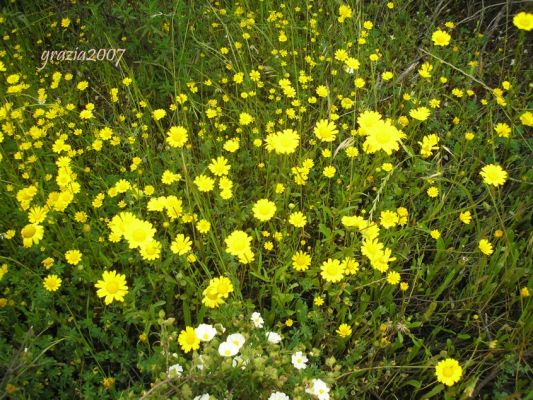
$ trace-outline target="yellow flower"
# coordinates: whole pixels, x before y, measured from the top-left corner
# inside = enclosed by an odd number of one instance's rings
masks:
[[[185,328],[187,329],[181,331],[179,335],[178,340],[182,350],[186,353],[190,352],[191,350],[195,350],[199,349],[200,345],[200,341],[196,335],[195,329],[189,326]]]
[[[358,147],[350,146],[346,148],[346,153],[349,158],[353,158],[358,156],[359,154],[359,150],[356,148]]]
[[[337,282],[341,280],[344,276],[344,266],[339,260],[330,258],[322,263],[321,268],[321,274],[322,278],[328,282]]]
[[[387,81],[393,78],[394,74],[390,71],[386,71],[382,73],[382,76],[381,76],[384,81]]]
[[[348,337],[352,334],[352,330],[350,326],[348,324],[344,323],[339,326],[339,327],[336,331],[336,332],[339,336],[343,338]]]
[[[78,250],[68,250],[65,254],[65,258],[68,263],[72,265],[76,265],[80,262],[82,257],[82,253]]]
[[[204,219],[201,219],[196,225],[197,230],[201,233],[204,234],[210,231],[211,226],[210,222]]]
[[[345,19],[353,17],[352,16],[352,10],[350,6],[346,4],[341,4],[338,9],[339,13],[338,22],[342,23],[346,20]]]
[[[199,191],[204,192],[208,192],[213,190],[215,181],[211,178],[205,175],[199,175],[194,179],[194,183],[198,188]]]
[[[441,234],[439,230],[435,229],[430,232],[431,237],[436,240],[438,240],[441,236]]]
[[[323,85],[319,85],[316,90],[316,94],[320,97],[327,97],[329,93],[329,91],[327,87]]]
[[[292,264],[293,268],[297,271],[306,271],[309,267],[311,263],[311,256],[305,252],[299,251],[293,255],[292,260]]]
[[[510,136],[511,130],[511,129],[508,124],[504,123],[498,123],[494,128],[495,132],[499,135],[497,136],[507,138]]]
[[[173,126],[167,131],[167,135],[166,142],[172,147],[176,147],[180,148],[184,146],[188,139],[187,129],[182,126]]]
[[[51,268],[54,264],[55,260],[53,258],[49,257],[48,257],[41,262],[42,264],[47,270]]]
[[[438,381],[448,386],[451,386],[458,382],[462,376],[463,371],[457,360],[450,358],[440,361],[436,366],[435,371]]]
[[[8,269],[9,269],[7,264],[2,264],[2,266],[0,268],[0,281],[2,280],[4,276],[8,271]]]
[[[244,112],[239,115],[239,124],[244,126],[248,125],[254,121],[254,118],[249,114],[245,112]]]
[[[250,251],[250,247],[252,239],[245,231],[236,230],[231,233],[225,240],[226,246],[226,252],[232,255],[237,256],[243,255]]]
[[[439,189],[436,187],[434,186],[430,186],[432,187],[428,188],[427,193],[429,197],[433,198],[437,197],[439,193]]]
[[[347,275],[352,275],[356,274],[359,270],[359,262],[358,262],[354,259],[350,257],[343,258],[342,265],[344,269],[344,273]]]
[[[418,71],[419,75],[424,78],[429,78],[432,76],[431,73],[433,69],[433,67],[431,64],[426,62],[427,63],[423,63],[421,67]]]
[[[425,121],[429,116],[430,114],[430,110],[426,107],[418,107],[418,108],[410,110],[409,115],[413,118],[421,121]]]
[[[178,234],[173,242],[172,241],[171,247],[171,251],[175,254],[180,255],[184,255],[188,253],[191,249],[192,247],[192,243],[189,237],[184,235],[185,234]]]
[[[295,131],[291,129],[286,129],[281,132],[268,134],[265,140],[266,144],[266,148],[269,152],[273,151],[277,154],[291,154],[295,152],[298,147],[299,143],[300,135]]]
[[[50,274],[43,280],[43,284],[44,288],[48,291],[53,292],[57,291],[61,285],[62,280],[57,275],[51,274]]]
[[[88,82],[86,81],[80,81],[77,85],[77,89],[81,91],[85,90],[88,86]]]
[[[378,120],[369,126],[365,126],[364,129],[367,135],[365,142],[363,144],[363,148],[366,153],[375,153],[380,150],[382,150],[389,155],[391,155],[393,151],[399,150],[399,142],[405,135],[388,121]]]
[[[335,140],[338,131],[334,123],[324,119],[317,121],[315,126],[314,131],[315,136],[323,142],[331,142]]]
[[[324,299],[320,296],[316,296],[313,301],[314,304],[319,307],[323,305],[324,303]]]
[[[156,240],[150,240],[152,241],[146,243],[141,246],[140,251],[141,257],[145,260],[152,261],[160,258],[161,248],[161,243]]]
[[[333,178],[336,172],[336,168],[333,166],[326,166],[323,171],[323,175],[328,178]]]
[[[466,132],[465,135],[464,134],[466,140],[469,141],[473,140],[475,136],[473,132]]]
[[[210,308],[214,308],[224,303],[224,301],[234,289],[232,284],[229,278],[225,277],[219,277],[210,280],[208,287],[203,291],[203,296],[202,303]]]
[[[442,46],[446,46],[450,43],[451,37],[448,33],[439,29],[432,33],[432,39],[435,45]]]
[[[153,111],[152,115],[154,120],[157,121],[165,117],[166,115],[166,111],[163,109],[157,109]]]
[[[532,13],[524,12],[524,11],[515,15],[513,19],[513,24],[518,28],[522,30],[529,31],[533,28],[533,15]]]
[[[507,171],[503,170],[501,166],[494,164],[488,164],[482,168],[480,174],[483,178],[484,183],[496,186],[496,187],[504,184],[508,176]]]
[[[380,215],[380,224],[386,229],[391,228],[397,225],[399,221],[399,219],[398,215],[395,211],[385,210],[387,211],[382,211]]]
[[[479,242],[479,248],[483,254],[490,255],[493,253],[493,247],[491,243],[486,239],[481,239]]]
[[[115,378],[111,377],[104,377],[102,383],[105,389],[110,389],[114,386],[115,382]]]
[[[339,49],[335,51],[334,58],[339,61],[344,61],[349,57],[347,51],[343,49]]]
[[[388,284],[394,285],[398,284],[400,281],[401,277],[399,273],[395,271],[392,271],[388,273],[386,279]]]
[[[459,219],[465,224],[470,224],[472,217],[470,211],[460,212]]]
[[[520,290],[520,296],[524,298],[529,297],[530,295],[529,289],[526,287],[522,287]]]
[[[276,207],[275,203],[267,199],[259,199],[254,205],[252,210],[255,218],[261,221],[267,221],[271,219],[274,215],[276,211]]]
[[[43,238],[44,234],[44,229],[41,225],[37,224],[28,224],[21,230],[21,234],[23,241],[23,247],[30,247],[35,244],[39,243],[39,241]]]
[[[436,150],[438,150],[439,137],[434,134],[430,134],[432,135],[428,135],[424,136],[422,142],[417,142],[421,146],[420,153],[424,159],[428,157],[431,156],[432,152]]]
[[[102,279],[97,282],[94,286],[98,289],[97,294],[98,297],[105,297],[105,304],[107,305],[116,300],[122,302],[124,301],[124,297],[128,292],[128,288],[126,282],[125,275],[119,274],[114,270],[112,271],[104,271],[103,274]]]
[[[520,115],[520,120],[523,125],[528,126],[533,126],[533,113],[527,111]]]
[[[124,237],[128,242],[130,249],[138,248],[152,241],[156,230],[150,222],[146,221],[140,220],[134,217],[132,218],[126,214],[125,215],[128,221],[127,225],[124,226],[124,232],[123,230]]]
[[[289,217],[289,223],[294,226],[298,228],[302,228],[306,225],[307,221],[306,217],[302,212],[298,211],[297,212],[291,213]]]
[[[210,164],[208,166],[209,169],[213,175],[218,176],[224,176],[228,174],[231,167],[232,166],[228,165],[228,161],[225,157],[221,156],[220,156],[216,159],[212,159]]]

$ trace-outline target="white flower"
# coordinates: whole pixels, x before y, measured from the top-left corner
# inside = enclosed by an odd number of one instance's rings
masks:
[[[306,364],[308,360],[308,358],[303,354],[300,351],[295,353],[292,356],[292,362],[293,366],[297,369],[305,369],[307,365]]]
[[[281,392],[274,392],[269,396],[268,400],[290,400],[290,399],[285,393]]]
[[[195,329],[195,333],[197,337],[200,341],[207,342],[211,341],[216,334],[217,332],[215,328],[211,325],[205,324],[201,324]]]
[[[252,312],[251,320],[255,328],[263,328],[264,321],[259,312],[254,312],[253,314]]]
[[[168,376],[172,378],[172,377],[181,376],[183,371],[183,367],[179,364],[175,364],[171,366],[170,366],[168,370]]]
[[[245,339],[243,335],[239,333],[236,333],[229,335],[226,340],[228,342],[230,342],[234,344],[237,348],[239,350],[245,342]]]
[[[208,393],[204,393],[206,394],[199,395],[193,398],[193,400],[209,400],[210,395]]]
[[[282,338],[281,337],[278,333],[272,332],[267,332],[266,334],[268,342],[273,344],[277,344],[281,342]]]
[[[219,346],[218,350],[220,355],[224,357],[231,357],[235,355],[239,352],[239,347],[234,344],[235,343],[229,342],[222,342]]]
[[[320,379],[313,379],[311,383],[311,386],[306,388],[305,391],[310,394],[318,397],[319,400],[328,400],[330,399],[329,392],[330,390],[326,383]]]

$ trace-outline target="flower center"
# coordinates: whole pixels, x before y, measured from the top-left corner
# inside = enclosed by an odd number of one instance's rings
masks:
[[[451,377],[453,375],[454,369],[454,368],[450,366],[445,366],[447,367],[444,367],[442,372],[445,377]]]
[[[23,230],[25,231],[24,232],[23,236],[26,238],[30,238],[34,236],[36,232],[36,228],[34,226],[30,226],[26,228],[28,229]]]
[[[107,283],[106,288],[107,292],[111,294],[115,294],[118,291],[119,287],[117,282],[113,281]]]
[[[390,135],[388,131],[386,130],[380,130],[376,135],[376,140],[381,144],[385,144],[389,142],[390,140]]]
[[[133,235],[133,239],[137,242],[142,242],[145,240],[146,236],[144,230],[136,230]]]

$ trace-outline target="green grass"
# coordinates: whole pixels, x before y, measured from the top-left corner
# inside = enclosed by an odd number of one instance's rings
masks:
[[[390,10],[384,1],[354,2],[351,19],[338,23],[340,2],[262,1],[223,2],[146,0],[141,2],[45,1],[11,1],[0,9],[0,96],[0,263],[5,272],[0,280],[0,398],[160,398],[191,399],[207,392],[215,399],[267,399],[276,390],[294,399],[317,398],[305,392],[313,378],[327,382],[332,399],[531,398],[533,317],[531,300],[532,282],[531,122],[523,115],[532,108],[530,58],[532,33],[516,28],[512,18],[529,7],[524,3],[491,4],[452,2],[397,1]],[[344,225],[343,216],[359,216],[379,225],[382,211],[407,208],[406,223],[387,229],[381,225],[377,239],[397,258],[381,273],[362,252],[364,230]],[[160,257],[149,261],[125,239],[112,241],[110,221],[123,211],[152,224],[161,247]],[[367,153],[358,119],[364,111],[377,111],[405,134],[396,151]],[[118,68],[111,62],[50,62],[39,72],[42,50],[126,48]],[[123,300],[106,305],[94,286],[106,269],[124,274],[129,289]],[[187,353],[177,339],[186,328],[204,323],[217,327],[216,338]],[[38,243],[24,248],[21,231],[29,222],[31,206],[51,207],[43,221],[44,236]],[[332,283],[320,276],[324,261],[348,257],[359,262],[359,271]],[[284,155],[266,150],[267,135],[291,128],[301,136],[295,153]],[[245,265],[227,251],[226,239],[235,230],[249,235],[255,260]],[[234,289],[219,307],[210,308],[202,301],[210,280],[222,276],[229,278]],[[56,180],[68,155],[72,179],[80,188],[62,208],[52,193],[63,191]],[[244,369],[219,355],[218,347],[229,334],[239,332],[247,338],[239,353]],[[463,370],[460,380],[450,387],[438,382],[434,367],[445,358],[457,359]],[[225,200],[209,162],[222,155],[229,161],[232,198]],[[148,210],[149,200],[161,196],[175,196],[182,200],[182,213],[175,219],[166,212]],[[509,176],[499,187],[484,183],[479,171],[488,164],[500,164]],[[321,142],[312,131],[320,119],[333,120],[339,132],[333,142]],[[263,223],[254,217],[253,204],[264,197],[276,203],[275,217]],[[189,136],[184,148],[171,147],[166,140],[170,126],[185,126]],[[334,54],[342,48],[361,63],[351,75]],[[293,267],[292,256],[301,250],[313,257],[309,268],[301,273]],[[421,156],[419,141],[433,133],[440,141],[429,157]],[[178,233],[189,237],[193,246],[183,255],[170,250]],[[314,160],[305,184],[296,183],[294,170],[308,159]],[[216,179],[213,191],[200,192],[194,180],[202,174]],[[435,46],[430,37],[439,28],[452,35],[449,46]],[[52,273],[63,279],[57,292],[46,291],[42,281]],[[297,350],[308,355],[308,368],[296,370],[290,359]],[[308,223],[300,229],[287,222],[292,212],[303,211]],[[27,208],[17,195],[32,184],[38,189]],[[426,121],[416,121],[408,112],[424,105],[431,111]],[[64,252],[75,248],[83,253],[80,264],[69,265]],[[98,131],[109,126],[114,133],[97,151]],[[280,79],[289,79],[296,95],[287,97],[280,86]],[[80,113],[88,103],[94,103],[94,119],[81,119]],[[255,328],[249,319],[255,310],[264,318],[264,328]],[[494,250],[489,256],[478,248],[480,239],[488,239]],[[161,182],[166,170],[181,176],[172,185]],[[403,286],[386,282],[389,271],[399,272]],[[282,343],[270,344],[265,337],[267,331],[280,333]],[[423,78],[418,71],[423,63],[432,64],[431,78]],[[345,339],[335,332],[343,322],[353,329]],[[183,376],[172,376],[167,372],[174,363],[183,366]],[[243,111],[255,117],[250,125],[238,124]],[[494,129],[501,122],[512,130],[505,138]],[[458,214],[469,210],[473,218],[468,225],[460,221]],[[116,194],[117,181],[127,180],[131,188]],[[203,234],[195,223],[205,218],[211,229]],[[236,137],[240,148],[232,153],[225,146]],[[322,174],[326,166],[337,168],[332,180]],[[63,74],[57,88],[50,87],[55,72]],[[315,92],[321,84],[330,90],[323,99]],[[153,119],[155,109],[167,110],[164,119]],[[357,147],[359,155],[349,158],[347,146]],[[432,185],[440,191],[434,199],[426,193]],[[110,89],[118,88],[118,101],[111,100]],[[41,262],[50,257],[55,260],[49,270]],[[365,79],[365,87],[356,87],[354,78]],[[87,90],[76,89],[81,80],[89,83]],[[63,133],[68,148],[58,151]],[[101,207],[93,206],[98,195],[104,195]],[[343,108],[342,98],[350,98],[354,104]],[[383,80],[382,73],[392,71],[393,79]],[[70,18],[70,26],[61,28],[62,18]],[[46,133],[35,138],[35,125]],[[253,80],[253,71],[260,71],[260,82]],[[232,78],[242,71],[242,85]],[[21,81],[29,87],[12,91]],[[204,369],[197,369],[202,354]]]

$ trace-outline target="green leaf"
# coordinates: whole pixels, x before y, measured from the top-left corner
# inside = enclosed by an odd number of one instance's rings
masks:
[[[435,387],[429,392],[422,397],[421,400],[429,399],[436,395],[444,390],[444,385],[442,384],[440,384]]]

